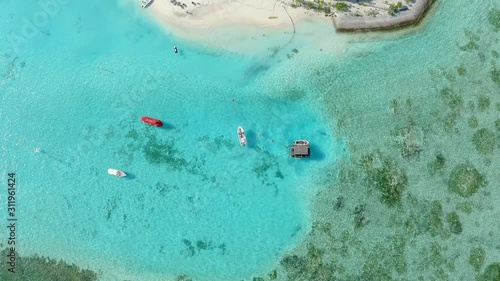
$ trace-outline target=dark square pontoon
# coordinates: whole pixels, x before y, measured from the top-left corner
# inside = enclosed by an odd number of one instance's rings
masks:
[[[310,149],[309,142],[306,140],[296,140],[292,146],[291,147],[290,152],[292,157],[297,158],[309,158],[310,156]]]

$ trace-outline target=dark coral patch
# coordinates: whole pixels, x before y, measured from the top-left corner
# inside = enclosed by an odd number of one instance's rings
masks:
[[[487,185],[485,178],[472,164],[468,163],[464,163],[456,166],[452,171],[449,177],[448,183],[448,187],[449,191],[453,192],[463,197],[468,197],[472,195],[477,192],[479,188]]]

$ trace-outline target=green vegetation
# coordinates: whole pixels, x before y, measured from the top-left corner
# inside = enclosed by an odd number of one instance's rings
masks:
[[[459,217],[457,213],[453,211],[452,213],[447,214],[446,219],[449,225],[449,229],[451,233],[456,234],[460,234],[462,231],[462,225],[459,219]]]
[[[488,155],[492,154],[495,148],[496,144],[496,139],[495,134],[488,129],[484,128],[477,130],[474,134],[472,138],[472,142],[478,151],[483,155]]]
[[[399,13],[399,9],[401,9],[403,7],[402,2],[397,2],[397,4],[391,4],[389,5],[388,14],[394,16],[395,16],[398,11]]]
[[[476,247],[472,249],[471,249],[469,257],[469,264],[473,267],[475,271],[479,272],[484,263],[485,259],[485,254],[486,254],[484,249],[480,247]]]
[[[6,248],[1,251],[2,269],[0,272],[0,280],[25,281],[39,280],[62,281],[93,281],[98,280],[98,274],[92,271],[85,269],[86,270],[81,269],[74,264],[68,264],[61,260],[59,261],[44,257],[40,257],[36,255],[31,257],[25,257],[19,256],[17,252],[16,253],[17,258],[16,265],[16,269],[15,273],[8,272],[6,267],[8,260],[7,255],[10,251]]]
[[[348,9],[348,5],[346,3],[342,2],[339,2],[335,4],[335,9],[338,11],[347,11]]]
[[[492,49],[491,54],[494,59],[496,59],[500,58],[500,55],[497,51],[493,50]]]
[[[479,279],[479,281],[500,281],[500,262],[494,262],[496,263],[489,264],[487,268],[486,268],[484,272]]]
[[[497,119],[495,122],[496,131],[500,133],[500,119]]]
[[[479,125],[478,119],[474,116],[471,116],[468,121],[468,123],[469,127],[474,129],[478,127]]]
[[[488,20],[491,25],[492,26],[494,31],[500,31],[500,9],[494,8],[490,10],[488,14]]]
[[[472,164],[468,163],[458,164],[452,171],[449,178],[448,183],[448,190],[459,195],[463,197],[468,197],[476,193],[479,188],[488,185],[484,177]]]

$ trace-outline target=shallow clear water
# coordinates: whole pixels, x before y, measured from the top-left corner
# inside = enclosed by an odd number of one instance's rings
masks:
[[[166,278],[186,274],[200,280],[224,280],[247,279],[277,269],[279,280],[328,280],[332,275],[342,280],[471,280],[483,273],[487,265],[500,260],[498,236],[499,164],[500,85],[498,81],[500,35],[489,15],[500,8],[497,3],[439,1],[419,27],[389,33],[315,35],[331,27],[307,22],[298,26],[295,40],[271,58],[276,46],[283,46],[286,38],[276,35],[254,54],[241,55],[185,44],[165,33],[135,8],[125,4],[97,2],[65,4],[34,36],[20,43],[11,38],[23,32],[23,17],[31,19],[40,9],[10,0],[0,3],[1,91],[2,173],[14,171],[18,174],[19,218],[19,251],[24,254],[39,253],[103,271],[104,280]],[[450,190],[449,183],[456,168],[465,163],[471,163],[488,182],[474,194],[464,197]],[[370,178],[390,161],[390,171],[408,178],[398,205],[391,206],[384,202],[379,182]],[[294,140],[305,138],[312,142],[313,158],[308,160],[290,159],[285,147]],[[158,117],[167,123],[163,129],[147,127],[138,120],[143,115]],[[240,147],[235,134],[239,124],[247,130],[249,147]],[[131,175],[124,180],[106,175],[108,167],[121,168]],[[478,247],[486,251],[479,266],[473,264],[472,251]],[[291,255],[304,262],[286,266]],[[173,55],[171,45],[180,46],[180,55]],[[358,227],[361,208],[367,219]],[[492,133],[478,138],[482,128]],[[454,213],[459,217],[460,229],[453,220]],[[33,153],[34,147],[42,147],[43,153]]]
[[[184,274],[209,280],[243,278],[271,267],[289,247],[301,238],[309,227],[306,195],[319,168],[333,163],[342,154],[343,144],[333,137],[333,132],[321,112],[306,103],[275,98],[261,85],[259,77],[267,70],[261,66],[262,57],[214,54],[170,37],[130,6],[98,1],[83,4],[75,2],[59,5],[45,25],[23,37],[23,18],[34,19],[41,8],[7,0],[2,3],[2,98],[1,117],[3,173],[16,172],[18,181],[19,250],[21,254],[38,253],[106,271],[104,278],[114,279],[123,274],[133,276],[147,275],[168,277]],[[287,147],[295,139],[308,139],[313,145],[313,157],[302,161],[290,158]],[[146,126],[139,121],[143,115],[161,118],[166,125],[160,129]],[[236,132],[237,125],[245,127],[249,142],[247,147],[240,147]],[[106,174],[109,167],[123,169],[129,178],[117,179]],[[181,52],[176,55],[171,49],[175,43]],[[34,147],[41,147],[42,153],[34,153]]]

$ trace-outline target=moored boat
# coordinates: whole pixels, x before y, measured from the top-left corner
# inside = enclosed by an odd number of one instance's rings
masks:
[[[126,173],[120,170],[115,169],[111,168],[108,169],[108,174],[113,175],[119,177],[125,177],[127,176]]]
[[[141,6],[142,8],[146,8],[152,1],[153,0],[142,0]]]
[[[178,53],[178,50],[176,46],[173,47],[174,53]]]
[[[147,124],[158,127],[162,127],[163,125],[162,121],[159,120],[151,117],[143,116],[142,118],[141,116],[141,121]]]
[[[294,143],[294,145],[309,145],[309,142],[306,140],[295,140]]]
[[[238,136],[240,143],[241,146],[245,146],[247,143],[247,141],[244,130],[241,126],[238,126],[237,130]]]

